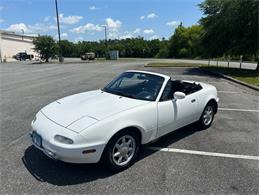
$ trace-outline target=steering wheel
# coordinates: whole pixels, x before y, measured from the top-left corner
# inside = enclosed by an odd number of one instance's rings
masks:
[[[145,90],[146,91],[142,91],[137,94],[137,96],[143,98],[148,99],[148,100],[153,98],[154,96],[154,92],[153,91],[149,91]]]

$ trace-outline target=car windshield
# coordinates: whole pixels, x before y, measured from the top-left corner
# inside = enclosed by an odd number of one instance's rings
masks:
[[[164,78],[160,76],[145,73],[139,72],[124,72],[113,80],[105,87],[102,90],[106,92],[126,97],[143,100],[151,101],[155,101],[158,94],[164,81]]]

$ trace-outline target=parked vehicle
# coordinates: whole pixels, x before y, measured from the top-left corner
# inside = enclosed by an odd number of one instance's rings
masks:
[[[121,74],[102,89],[76,94],[57,100],[41,109],[36,115],[31,123],[32,129],[30,133],[33,145],[42,151],[48,156],[53,159],[74,163],[95,163],[101,160],[111,169],[115,171],[123,170],[133,164],[141,144],[146,144],[157,139],[162,136],[187,125],[196,122],[203,128],[210,127],[218,108],[218,100],[217,91],[214,86],[199,82],[174,80],[165,75],[151,72],[141,71],[128,71]]]
[[[15,58],[17,60],[24,61],[28,59],[31,60],[34,58],[34,55],[30,54],[28,54],[25,52],[20,52],[13,56],[13,58]]]
[[[81,60],[95,60],[95,53],[91,52],[87,53],[86,53],[82,55],[81,56]]]

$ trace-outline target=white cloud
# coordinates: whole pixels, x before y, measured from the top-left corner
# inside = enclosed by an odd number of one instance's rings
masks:
[[[48,32],[50,30],[56,30],[57,28],[57,26],[53,25],[45,24],[41,23],[37,23],[33,25],[27,25],[28,29],[28,32],[31,33],[39,33]]]
[[[37,34],[50,31],[50,30],[54,30],[55,29],[56,31],[56,26],[54,25],[48,25],[40,23],[37,23],[33,25],[27,25],[24,23],[18,23],[16,24],[12,24],[7,28],[5,30],[11,31],[19,33],[23,33],[21,32],[24,31],[24,33],[32,33]]]
[[[80,36],[79,36],[75,38],[74,41],[75,42],[81,41],[85,39],[84,38]]]
[[[62,33],[60,35],[62,40],[63,39],[68,37],[68,34],[66,33]],[[58,34],[56,34],[55,37],[55,39],[58,39]]]
[[[122,22],[118,20],[115,20],[111,18],[106,18],[105,20],[105,24],[107,27],[108,34],[108,38],[112,39],[119,38],[120,32],[119,34],[119,29],[122,25]],[[77,27],[72,29],[71,31],[78,34],[83,33],[81,34],[88,32],[96,32],[104,30],[104,27],[102,25],[98,24],[87,23],[86,25],[80,26]]]
[[[44,22],[48,22],[50,20],[51,16],[48,16],[44,17]]]
[[[57,29],[57,26],[55,25],[50,25],[48,28],[51,30]]]
[[[61,37],[68,37],[68,34],[67,33],[63,33],[62,32]]]
[[[149,40],[152,40],[160,38],[156,35],[154,35],[150,37]]]
[[[121,27],[122,23],[122,22],[118,20],[114,20],[111,18],[106,18],[106,25],[107,25],[109,29],[117,29]]]
[[[180,21],[171,21],[169,22],[168,22],[165,24],[171,27],[177,27],[180,23]]]
[[[96,25],[91,23],[88,23],[82,26],[77,27],[72,29],[71,31],[75,33],[86,33],[88,31],[93,31],[91,32],[96,31],[101,31],[103,29],[100,25]]]
[[[154,30],[152,29],[146,29],[142,32],[144,32],[144,34],[153,34],[154,32]]]
[[[145,18],[149,19],[153,19],[158,17],[159,16],[154,13],[151,13],[145,16],[146,15],[142,15],[140,18],[140,20],[144,20]]]
[[[133,38],[139,35],[141,31],[141,29],[140,28],[136,28],[135,30],[131,32],[127,31],[124,32],[123,35],[119,36],[119,39],[122,39]]]
[[[147,18],[150,19],[157,18],[159,16],[154,13],[151,13],[147,15]]]
[[[119,39],[120,38],[120,34],[118,30],[116,29],[114,30],[110,30],[108,33],[108,39]]]
[[[91,11],[98,9],[94,6],[90,6],[89,9],[89,10],[93,10]]]
[[[133,35],[131,34],[124,34],[126,35],[122,35],[118,38],[121,39],[133,38]]]
[[[20,32],[24,31],[25,33],[29,31],[29,30],[26,24],[22,23],[16,23],[18,24],[13,24],[11,25],[7,28],[5,29],[8,31]]]
[[[136,28],[133,32],[133,34],[138,34],[142,31],[141,30],[140,28]]]
[[[4,21],[5,20],[0,18],[0,23],[3,23]]]
[[[112,39],[116,39],[120,38],[120,34],[119,29],[122,25],[122,22],[118,20],[115,20],[111,18],[106,18],[105,23],[106,21],[106,25],[108,28],[108,38]]]
[[[35,33],[44,32],[48,31],[48,26],[44,24],[38,23],[37,23],[33,25],[27,25],[28,29],[27,31],[31,33]]]
[[[69,25],[78,23],[82,18],[83,20],[83,17],[81,16],[70,16],[64,17],[64,16],[63,12],[62,14],[59,14],[59,18],[60,22],[64,24],[68,24]],[[56,21],[56,18],[55,19]]]

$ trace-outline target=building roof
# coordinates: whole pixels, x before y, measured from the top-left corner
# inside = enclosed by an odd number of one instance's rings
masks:
[[[33,35],[19,34],[15,32],[3,30],[0,30],[0,34],[3,36],[4,35],[13,37],[17,37],[18,39],[18,37],[32,39],[40,35]]]

